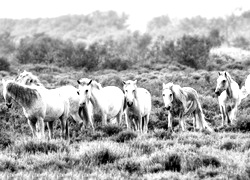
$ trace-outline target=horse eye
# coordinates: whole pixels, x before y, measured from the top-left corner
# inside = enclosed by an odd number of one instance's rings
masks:
[[[172,94],[170,94],[170,97],[172,97]]]
[[[162,95],[165,96],[165,94]]]
[[[87,93],[88,93],[88,90],[84,91]]]
[[[77,91],[77,94],[80,95],[80,93],[81,92]]]
[[[226,80],[223,80],[222,83],[226,83]]]
[[[125,92],[128,92],[128,90],[125,90]]]

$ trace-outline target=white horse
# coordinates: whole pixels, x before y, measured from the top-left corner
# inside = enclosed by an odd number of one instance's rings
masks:
[[[244,91],[246,90],[244,86],[240,89],[238,84],[232,78],[228,72],[224,71],[222,72],[218,72],[219,76],[217,80],[217,85],[215,90],[215,94],[218,96],[218,100],[222,118],[222,127],[231,123],[231,122],[236,120],[236,116],[239,104],[241,103],[241,100],[247,96],[247,93]],[[230,113],[230,115],[229,116],[228,110],[226,106],[226,103],[230,101],[234,102],[233,103],[233,108]],[[248,83],[247,79],[246,82],[247,83]]]
[[[250,95],[250,74],[249,74],[246,79],[245,82],[245,86],[242,87],[242,90],[243,88],[246,92],[246,95],[243,97],[246,97],[249,93]]]
[[[88,112],[87,112],[85,107],[83,106],[79,107],[80,97],[78,94],[78,89],[73,86],[69,85],[68,85],[53,89],[59,92],[58,93],[62,94],[66,97],[68,98],[70,105],[69,114],[74,120],[80,122],[78,123],[82,123],[82,120],[85,119],[85,121],[86,127],[89,122],[90,122],[92,129],[94,130],[93,122],[91,120],[93,119],[88,117],[91,117],[93,114],[93,105],[91,104],[89,104]],[[43,84],[40,81],[37,76],[33,75],[32,73],[25,70],[17,76],[16,81],[26,85],[35,86],[42,86],[43,88]]]
[[[127,106],[126,111],[127,111],[126,115],[131,114],[131,113],[137,116],[138,118],[139,119],[135,122],[136,128],[137,130],[141,132],[147,132],[148,130],[148,126],[149,118],[151,110],[151,95],[147,89],[137,87],[137,80],[133,81],[131,80],[127,80],[129,81],[123,81],[123,87],[126,99]],[[131,124],[131,120],[126,119],[128,128],[130,128]]]
[[[198,98],[198,94],[197,91],[190,87],[181,87],[181,86],[170,83],[167,84],[163,83],[163,89],[162,94],[165,107],[168,112],[168,128],[171,132],[172,128],[172,113],[173,107],[178,106],[182,107],[180,114],[180,124],[183,132],[184,130],[185,132],[185,123],[183,117],[185,115],[193,114],[193,123],[194,129],[198,129],[202,130],[206,128],[211,132],[213,131],[208,125],[206,121],[205,120],[201,105]]]
[[[44,122],[48,122],[49,136],[50,140],[53,136],[53,122],[57,119],[61,120],[62,135],[65,139],[69,138],[68,128],[68,124],[69,102],[67,98],[53,90],[50,90],[43,87],[38,87],[32,86],[34,87],[23,85],[12,80],[4,81],[6,80],[2,79],[3,89],[3,94],[7,107],[10,108],[12,104],[12,99],[22,106],[25,117],[28,119],[28,123],[32,131],[33,137],[45,138],[44,129]],[[39,124],[38,128],[41,132],[39,134],[36,128],[37,122]]]
[[[98,108],[101,110],[102,116],[102,121],[103,125],[107,125],[107,119],[111,119],[116,118],[116,119],[119,125],[125,108],[125,99],[124,94],[120,88],[114,86],[110,86],[102,87],[101,84],[93,80],[87,78],[83,78],[77,81],[79,85],[79,90],[78,92],[80,96],[80,106],[84,106],[89,107],[89,103],[92,103],[95,109]]]

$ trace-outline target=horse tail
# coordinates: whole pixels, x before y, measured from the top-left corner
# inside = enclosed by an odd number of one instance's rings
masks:
[[[78,110],[78,113],[81,119],[85,120],[87,124],[89,121],[87,107],[85,106],[80,106]]]
[[[199,118],[199,120],[202,126],[202,128],[206,129],[211,132],[214,132],[214,130],[210,127],[205,119],[205,116],[204,116],[200,102],[199,102],[197,98],[198,113],[197,111]]]
[[[194,102],[193,100],[187,110],[183,113],[183,117],[185,115],[191,114],[195,109],[194,108]]]
[[[123,106],[123,113],[126,108],[127,106],[127,101],[125,96],[124,95]]]

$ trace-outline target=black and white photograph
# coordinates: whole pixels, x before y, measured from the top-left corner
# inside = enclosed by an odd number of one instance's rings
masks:
[[[0,176],[0,180],[58,180],[76,180],[80,179],[107,180],[225,180],[250,180],[250,0],[78,0],[0,0]]]

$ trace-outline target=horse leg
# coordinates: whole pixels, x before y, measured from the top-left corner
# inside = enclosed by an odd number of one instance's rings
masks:
[[[184,120],[183,115],[181,112],[179,117],[180,119],[180,123],[183,133],[185,130],[185,124]]]
[[[230,119],[232,122],[230,123],[234,123],[236,119],[236,116],[238,108],[239,103],[237,100],[236,102],[233,109],[231,110]]]
[[[131,123],[129,122],[128,115],[128,111],[127,108],[124,112],[125,119],[128,131],[129,130],[131,129]]]
[[[28,119],[28,123],[31,129],[33,137],[34,139],[36,136],[36,120],[35,122],[30,120],[31,119]]]
[[[46,124],[48,125],[49,135],[49,139],[50,141],[53,137],[53,123],[55,122],[51,121],[50,121]]]
[[[148,129],[149,117],[150,114],[147,114],[145,118],[145,131],[147,134]]]
[[[116,118],[118,126],[119,126],[122,118],[123,113],[122,110],[117,114]]]
[[[220,107],[222,122],[221,127],[224,127],[226,118],[225,106],[224,105],[220,105]]]
[[[172,115],[170,111],[168,111],[168,130],[171,131],[172,131]]]
[[[193,114],[193,125],[194,133],[196,131],[197,127],[197,121],[196,117],[195,112],[191,113]]]
[[[140,114],[138,118],[138,127],[139,125],[138,130],[139,128],[140,133],[142,133],[142,122],[143,118],[141,114]]]
[[[201,112],[200,111],[196,112],[198,111],[195,112],[196,120],[196,125],[198,130],[199,128],[199,131],[202,131],[204,129],[204,125],[203,125]]]
[[[107,125],[107,115],[106,114],[102,112],[102,121],[103,125]]]
[[[43,139],[45,139],[45,126],[44,119],[41,117],[39,117],[38,120],[40,133],[38,134],[40,134],[40,138]]]

